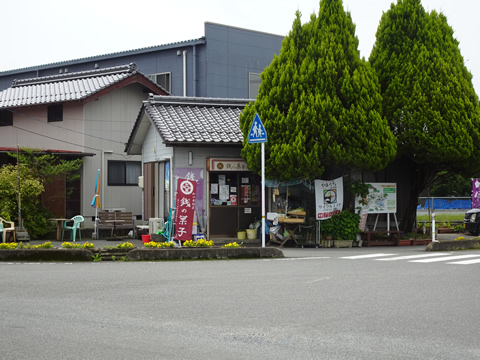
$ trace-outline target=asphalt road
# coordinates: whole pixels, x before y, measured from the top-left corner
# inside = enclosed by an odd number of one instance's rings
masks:
[[[5,359],[335,359],[480,359],[478,338],[480,283],[480,262],[467,265],[451,264],[459,260],[444,260],[432,262],[410,262],[425,259],[424,247],[409,247],[355,248],[349,249],[285,249],[286,259],[164,262],[44,263],[0,263],[0,358]],[[470,259],[480,259],[480,251],[462,251],[452,255],[471,255]],[[362,255],[375,256],[358,258]]]

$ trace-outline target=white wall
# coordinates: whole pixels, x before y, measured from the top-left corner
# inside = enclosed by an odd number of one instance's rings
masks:
[[[21,108],[14,108],[13,122],[14,126],[5,126],[0,128],[0,147],[12,147],[16,148],[17,144],[21,147],[44,149],[52,149],[74,151],[84,151],[83,146],[83,106],[79,103],[63,104],[63,121],[57,122],[47,122],[47,106],[36,106]]]
[[[95,153],[97,156],[85,158],[84,174],[83,179],[82,212],[86,218],[86,225],[91,224],[91,218],[95,213],[95,209],[90,206],[94,192],[97,168],[102,170],[102,188],[101,193],[102,209],[115,208],[124,208],[136,215],[142,215],[142,190],[137,186],[108,186],[108,180],[107,165],[109,160],[134,161],[141,161],[141,156],[127,156],[124,152],[125,146],[142,103],[148,95],[144,93],[140,85],[134,84],[114,91],[100,98],[85,105],[84,112],[85,151]]]

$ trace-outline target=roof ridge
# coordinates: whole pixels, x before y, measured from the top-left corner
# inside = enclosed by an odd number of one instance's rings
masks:
[[[145,102],[151,105],[155,105],[159,104],[166,105],[179,105],[183,106],[194,105],[225,106],[232,107],[245,107],[248,103],[256,101],[253,99],[231,98],[196,97],[172,96],[167,96],[150,94],[149,98]]]
[[[41,77],[16,80],[13,80],[12,87],[16,87],[28,85],[38,85],[44,83],[49,83],[62,81],[69,80],[85,78],[102,75],[106,75],[124,73],[126,72],[133,73],[137,72],[137,67],[135,63],[131,63],[127,65],[122,65],[113,67],[90,70],[77,72],[54,75],[45,76]]]

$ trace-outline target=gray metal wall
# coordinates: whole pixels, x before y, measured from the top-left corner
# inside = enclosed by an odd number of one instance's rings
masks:
[[[260,74],[272,61],[274,54],[279,54],[283,37],[280,36],[210,23],[206,23],[205,32],[207,41],[206,46],[206,70],[207,76],[206,81],[201,82],[201,92],[206,93],[206,97],[233,98],[249,98],[248,87],[248,76],[249,72]]]
[[[146,75],[159,73],[170,72],[172,79],[172,95],[183,96],[183,55],[176,55],[187,50],[187,96],[230,98],[248,98],[248,72],[261,73],[265,67],[271,63],[274,53],[279,54],[283,37],[276,35],[211,23],[205,23],[205,44],[197,44],[202,41],[188,41],[167,46],[161,46],[118,53],[36,66],[29,68],[0,72],[0,91],[12,86],[12,80],[44,76],[57,75],[62,71],[75,72],[109,67],[135,63],[141,72]],[[195,44],[195,58],[193,47],[184,44]]]

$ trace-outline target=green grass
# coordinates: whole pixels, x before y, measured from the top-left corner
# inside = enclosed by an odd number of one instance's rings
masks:
[[[464,213],[437,213],[436,216],[435,221],[437,222],[458,221],[463,221],[465,216]],[[426,215],[417,215],[417,221],[431,221],[428,214],[424,214]]]

